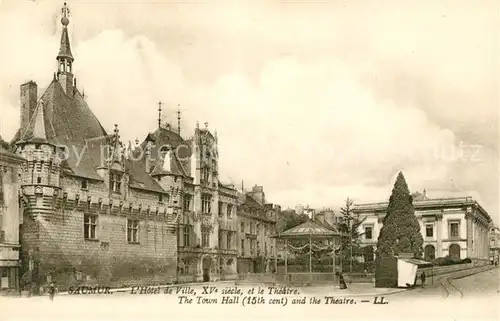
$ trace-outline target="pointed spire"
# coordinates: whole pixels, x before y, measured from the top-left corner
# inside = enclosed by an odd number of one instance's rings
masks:
[[[21,140],[27,142],[33,141],[44,142],[48,142],[47,137],[46,127],[44,113],[44,102],[40,101],[35,110],[31,119],[26,128],[22,136]]]
[[[120,162],[121,160],[122,153],[121,146],[119,138],[120,138],[119,133],[118,125],[117,124],[113,125],[115,126],[113,138],[113,161],[117,161]]]
[[[69,23],[69,19],[68,19],[70,12],[69,8],[67,6],[66,1],[61,9],[62,15],[61,21],[62,27],[62,31],[60,45],[60,49],[57,58],[60,62],[66,59],[71,63],[74,59],[71,50],[67,27]]]
[[[181,130],[180,125],[181,116],[179,115],[181,114],[180,109],[180,104],[178,104],[177,118],[178,122],[178,134],[180,135]]]
[[[162,107],[161,109],[162,103],[161,101],[158,101],[158,128],[161,128],[161,115]]]
[[[35,116],[33,120],[33,138],[41,139],[46,140],[45,122],[44,119],[44,105],[43,101],[41,101],[38,108]]]

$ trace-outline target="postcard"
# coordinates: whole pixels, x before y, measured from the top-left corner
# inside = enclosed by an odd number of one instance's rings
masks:
[[[499,320],[500,240],[499,217],[499,74],[498,1],[402,1],[224,0],[216,1],[26,1],[0,0],[0,251],[0,320],[487,320]]]

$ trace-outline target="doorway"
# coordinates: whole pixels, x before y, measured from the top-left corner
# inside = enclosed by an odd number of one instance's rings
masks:
[[[212,262],[211,258],[208,256],[207,256],[202,260],[203,278],[203,282],[209,282],[210,280],[210,273]]]

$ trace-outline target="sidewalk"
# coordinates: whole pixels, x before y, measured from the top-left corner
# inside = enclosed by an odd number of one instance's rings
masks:
[[[351,297],[370,296],[370,297],[387,295],[405,291],[410,290],[406,288],[375,288],[374,284],[370,283],[353,283],[351,284],[347,284],[347,289],[340,289],[338,285],[333,286],[331,285],[323,285],[304,287],[301,288],[302,293],[307,294],[313,295],[318,294],[326,294],[334,296]]]

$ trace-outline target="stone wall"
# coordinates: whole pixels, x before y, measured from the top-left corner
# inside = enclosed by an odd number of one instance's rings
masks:
[[[132,217],[119,215],[97,214],[96,239],[84,239],[84,212],[80,210],[60,210],[48,217],[25,215],[22,231],[23,264],[23,273],[32,275],[32,279],[37,287],[44,285],[51,279],[56,281],[60,290],[72,284],[85,283],[95,283],[122,286],[140,283],[145,284],[156,281],[160,283],[172,282],[175,278],[177,249],[177,241],[175,231],[167,226],[165,220],[158,219],[156,215],[151,215],[133,218],[139,220],[139,243],[131,243],[127,242],[127,219]],[[31,273],[29,269],[29,260],[33,261]]]

